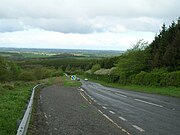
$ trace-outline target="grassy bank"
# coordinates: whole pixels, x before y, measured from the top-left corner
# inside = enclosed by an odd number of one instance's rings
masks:
[[[1,84],[0,91],[0,135],[11,135],[16,134],[17,130],[17,127],[16,123],[18,119],[22,119],[23,114],[22,110],[25,109],[26,104],[30,96],[32,87],[35,85],[31,83],[23,83],[17,82],[19,83],[9,84]],[[4,86],[2,88],[2,85],[6,85]]]
[[[124,89],[127,90],[138,91],[148,93],[163,95],[176,97],[180,97],[180,88],[178,87],[162,87],[150,86],[134,85],[123,85],[116,83],[109,83],[102,81],[97,80],[88,78],[91,81],[99,83],[105,86],[116,88]],[[81,78],[86,78],[82,76],[81,76]]]
[[[52,84],[58,85],[62,85],[66,87],[80,87],[81,86],[81,82],[76,80],[72,80],[69,78],[65,76],[60,76],[58,77],[53,77],[46,79],[40,81],[40,83],[46,83],[48,85],[54,85]]]

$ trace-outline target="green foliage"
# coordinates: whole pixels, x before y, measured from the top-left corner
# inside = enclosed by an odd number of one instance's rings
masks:
[[[120,74],[126,74],[126,76],[129,76],[133,74],[139,73],[139,72],[147,69],[148,53],[145,49],[146,45],[147,47],[147,42],[145,42],[142,40],[141,40],[136,43],[138,44],[135,44],[133,48],[129,50],[125,53],[119,58],[119,61],[117,65]]]
[[[7,90],[11,90],[14,89],[14,84],[4,83],[6,84],[2,84],[2,87]]]
[[[0,57],[0,79],[1,83],[3,81],[8,81],[10,77],[9,66],[7,61],[2,57]]]
[[[31,90],[32,85],[25,86],[21,85],[22,86],[15,87],[12,89],[5,89],[5,87],[3,91],[2,92],[2,86],[0,85],[0,121],[0,134],[3,135],[12,135],[16,134],[17,130],[16,122],[18,119],[22,119],[22,110],[24,109],[27,102],[30,96]],[[8,85],[7,83],[6,86]]]
[[[14,63],[10,61],[8,61],[2,57],[0,55],[0,82],[10,81],[12,80],[16,80],[20,72],[20,68]]]
[[[166,67],[173,71],[174,70],[179,70],[180,68],[180,61],[179,63],[180,55],[180,24],[179,19],[177,23],[174,22],[174,20],[168,29],[165,25],[165,23],[162,27],[162,29],[159,35],[155,37],[154,41],[152,42],[148,48],[151,54],[150,56],[150,60],[149,67],[152,69],[157,68]]]
[[[92,73],[93,73],[101,68],[100,64],[96,64],[94,65],[93,65],[91,69]]]
[[[19,79],[23,81],[32,81],[36,80],[36,78],[32,72],[30,71],[22,71],[19,76]]]
[[[54,68],[38,67],[33,68],[35,69],[27,70],[27,69],[21,72],[19,76],[19,79],[23,81],[32,81],[39,80],[51,77],[62,76],[64,72],[63,71],[61,68],[58,68],[57,70]]]
[[[164,70],[164,72],[161,68],[159,71],[157,69],[149,73],[143,71],[142,70],[139,74],[135,75],[135,77],[132,82],[132,83],[140,85],[153,86],[164,86],[162,87],[168,86],[172,86],[179,87],[180,85],[180,71],[170,72],[168,72]]]
[[[53,71],[51,76],[53,77],[62,76],[63,76],[63,72],[64,73],[62,69],[60,68],[58,68],[54,73]]]

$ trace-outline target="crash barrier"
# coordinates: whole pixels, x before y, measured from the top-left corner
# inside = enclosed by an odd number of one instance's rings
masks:
[[[28,127],[30,119],[33,106],[33,102],[35,90],[37,87],[44,85],[45,84],[39,84],[37,85],[33,88],[29,103],[23,117],[23,119],[22,119],[17,131],[17,134],[15,135],[26,135],[26,134]]]

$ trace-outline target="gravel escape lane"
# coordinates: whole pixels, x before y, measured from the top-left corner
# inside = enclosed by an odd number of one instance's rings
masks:
[[[43,89],[42,90],[38,96],[39,97],[36,102],[36,107],[33,118],[33,126],[31,126],[30,130],[32,134],[37,135],[92,135],[122,135],[127,134],[123,132],[107,119],[100,113],[98,111],[95,106],[92,105],[83,99],[78,90],[77,89],[79,88],[71,87],[65,87],[56,85],[52,85]]]

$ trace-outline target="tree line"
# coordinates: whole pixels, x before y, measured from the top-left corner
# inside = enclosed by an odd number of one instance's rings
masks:
[[[86,70],[86,75],[95,79],[99,79],[110,82],[116,82],[122,84],[133,84],[144,85],[167,86],[175,86],[179,87],[180,85],[180,28],[180,17],[177,22],[173,21],[171,25],[167,28],[165,24],[163,24],[162,29],[158,35],[156,35],[152,43],[149,44],[143,40],[140,40],[124,53],[118,57],[108,58],[110,59],[97,60],[87,72]]]

